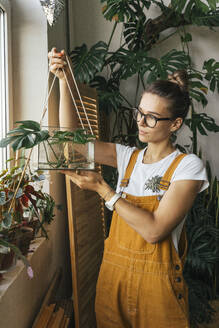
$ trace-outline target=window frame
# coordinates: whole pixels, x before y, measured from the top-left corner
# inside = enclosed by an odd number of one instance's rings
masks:
[[[4,39],[2,40],[4,48],[2,49],[3,53],[3,56],[1,51],[1,57],[3,57],[3,75],[4,86],[2,88],[3,93],[4,97],[3,102],[4,111],[0,115],[1,120],[5,121],[2,127],[3,136],[5,136],[7,132],[13,125],[13,119],[12,115],[13,111],[12,106],[13,103],[12,98],[12,67],[11,44],[11,6],[9,0],[0,0],[0,9],[2,9],[4,17],[2,22],[4,30]],[[6,166],[6,161],[9,156],[9,148],[5,149],[0,149],[2,157],[2,163],[0,163],[0,167],[5,168]]]

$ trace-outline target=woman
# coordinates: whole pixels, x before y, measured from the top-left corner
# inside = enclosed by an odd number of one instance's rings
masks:
[[[112,190],[98,173],[82,171],[78,174],[69,170],[72,181],[77,184],[80,188],[94,190],[104,199],[108,208],[114,211],[109,236],[105,242],[104,255],[97,284],[96,307],[97,327],[102,328],[182,328],[189,327],[187,287],[183,278],[183,268],[186,252],[186,240],[185,231],[183,227],[186,214],[191,207],[197,194],[207,188],[208,183],[205,169],[201,160],[194,154],[183,155],[171,142],[171,134],[180,129],[188,112],[189,106],[188,82],[186,72],[180,70],[171,75],[167,81],[158,80],[149,86],[143,94],[138,109],[134,110],[133,115],[137,122],[140,142],[147,143],[147,148],[140,150],[122,145],[95,141],[95,161],[101,164],[109,165],[117,168],[119,174],[118,183],[116,191]],[[60,126],[75,127],[77,120],[72,110],[72,103],[63,71],[56,69],[67,68],[64,51],[58,54],[55,49],[49,54],[51,71],[59,77],[60,85]],[[70,78],[69,70],[65,69],[66,75]]]

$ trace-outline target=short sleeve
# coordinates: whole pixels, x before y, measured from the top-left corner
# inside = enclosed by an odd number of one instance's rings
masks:
[[[209,185],[207,174],[203,161],[197,156],[194,154],[189,154],[183,158],[177,167],[172,177],[171,181],[186,180],[203,180],[203,184],[199,192],[200,192],[206,189]]]
[[[130,159],[133,152],[136,148],[134,147],[125,146],[120,144],[116,144],[117,163],[118,177],[118,179],[116,191],[119,192],[120,190],[120,183],[123,178],[128,164]]]
[[[129,162],[131,156],[133,152],[136,148],[134,147],[125,146],[120,144],[116,144],[117,163],[117,168],[119,173],[123,172],[126,168]]]

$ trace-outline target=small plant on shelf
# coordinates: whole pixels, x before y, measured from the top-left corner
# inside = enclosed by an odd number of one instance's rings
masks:
[[[46,176],[40,171],[32,172],[29,167],[26,169],[24,175],[23,173],[24,165],[21,166],[14,166],[9,169],[3,170],[0,175],[0,271],[6,270],[13,264],[15,256],[16,257],[20,258],[28,268],[28,273],[32,272],[29,266],[26,256],[28,252],[30,243],[36,236],[39,230],[42,235],[48,238],[45,224],[50,224],[54,217],[55,202],[53,198],[42,190],[42,183]]]

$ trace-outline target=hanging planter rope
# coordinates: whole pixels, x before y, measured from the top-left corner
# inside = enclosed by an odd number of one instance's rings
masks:
[[[57,69],[53,78],[50,88],[47,93],[45,99],[42,113],[41,118],[39,123],[32,121],[21,121],[16,123],[21,123],[20,127],[16,128],[8,133],[10,137],[7,137],[1,141],[1,147],[5,147],[10,143],[16,140],[12,145],[13,150],[17,150],[24,147],[24,140],[28,141],[28,146],[25,148],[31,148],[28,156],[27,156],[23,171],[12,199],[8,210],[8,214],[10,214],[12,208],[18,191],[23,178],[30,161],[34,146],[38,144],[42,143],[44,148],[45,148],[45,143],[46,141],[56,159],[59,161],[52,169],[63,169],[62,164],[64,163],[66,169],[71,169],[68,158],[66,163],[62,159],[57,157],[53,147],[62,143],[74,143],[83,144],[88,143],[95,138],[79,89],[74,76],[69,59],[66,55],[68,67],[70,71],[73,82],[87,121],[90,130],[90,134],[87,133],[84,126],[76,100],[72,91],[67,77],[63,68],[62,70],[64,75],[71,95],[72,100],[80,122],[83,129],[77,129],[75,132],[71,131],[56,130],[52,137],[50,136],[47,130],[41,130],[42,126],[43,120],[48,109],[48,102],[55,83],[56,78],[57,78],[56,74],[59,70]],[[49,80],[50,72],[49,70],[47,78],[47,86]],[[81,168],[89,169],[90,168],[85,166]],[[24,134],[24,138],[21,133],[21,130]],[[92,168],[90,169],[94,169],[94,162]],[[32,138],[34,134],[35,139]],[[51,137],[52,142],[49,141]],[[94,156],[94,149],[92,152]],[[12,135],[15,133],[17,136]],[[45,149],[46,153],[47,155],[47,150]],[[74,169],[78,167],[73,167]]]

